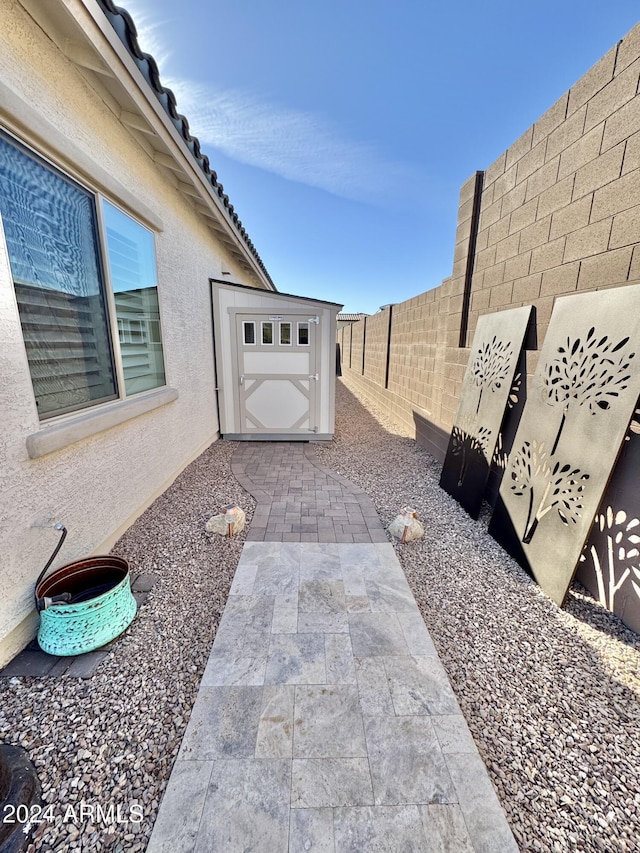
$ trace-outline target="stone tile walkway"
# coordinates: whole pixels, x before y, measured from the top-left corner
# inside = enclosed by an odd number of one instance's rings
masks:
[[[514,853],[518,849],[450,685],[392,547],[388,542],[332,542],[246,541],[193,711],[146,853],[196,853],[254,851],[262,853],[370,853],[451,851],[457,853]],[[265,489],[270,507],[260,537],[303,534],[303,530],[270,530],[271,507],[292,495],[284,479]],[[242,449],[244,476],[263,477],[259,449],[271,465],[279,449],[255,445]],[[308,458],[290,444],[287,465],[308,471]],[[300,487],[300,511],[313,508],[312,488]],[[293,494],[304,479],[295,472]],[[343,482],[339,494],[358,494],[348,490]],[[338,516],[299,516],[332,519]]]

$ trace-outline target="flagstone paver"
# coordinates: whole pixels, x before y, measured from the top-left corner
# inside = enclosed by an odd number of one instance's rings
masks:
[[[258,526],[245,544],[192,715],[148,847],[148,853],[261,850],[265,853],[395,851],[450,851],[456,853],[517,853],[517,845],[395,554],[379,522],[373,524],[369,499],[341,478],[317,467],[312,453],[297,444],[250,444],[236,452],[236,474],[258,499]],[[351,496],[370,523],[368,541],[344,540],[350,514],[326,515],[333,506],[346,506]],[[299,541],[295,521],[271,521],[295,515],[329,521],[332,540]],[[314,509],[317,494],[323,515],[301,515]],[[293,525],[290,531],[274,529],[279,523]]]

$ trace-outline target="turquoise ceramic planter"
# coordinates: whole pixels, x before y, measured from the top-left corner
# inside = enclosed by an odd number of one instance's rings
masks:
[[[99,648],[112,640],[125,630],[132,621],[136,613],[137,605],[131,590],[128,562],[122,558],[109,555],[94,557],[68,564],[57,569],[38,583],[36,590],[36,599],[42,606],[38,640],[40,647],[46,652],[60,657],[82,654]]]

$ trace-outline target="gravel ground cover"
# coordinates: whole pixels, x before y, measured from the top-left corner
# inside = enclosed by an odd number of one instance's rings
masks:
[[[127,632],[114,643],[110,654],[91,678],[0,678],[0,740],[26,747],[36,767],[43,789],[47,818],[36,827],[30,851],[107,851],[133,853],[145,850],[161,798],[184,733],[242,549],[243,534],[232,540],[205,532],[205,522],[225,504],[238,501],[250,520],[255,503],[231,475],[229,461],[235,444],[217,441],[190,465],[161,497],[139,518],[114,547],[114,552],[128,559],[133,573],[157,573],[158,581]]]
[[[640,639],[574,584],[564,611],[557,608],[487,534],[488,513],[475,522],[438,486],[441,465],[379,412],[366,410],[342,383],[338,383],[336,440],[329,445],[316,445],[318,460],[369,492],[386,527],[403,505],[414,505],[426,527],[425,539],[395,548],[522,850],[640,851]],[[38,771],[51,817],[39,825],[29,851],[144,851],[198,689],[244,540],[230,540],[205,533],[205,521],[225,503],[238,502],[252,516],[254,502],[229,473],[234,443],[218,442],[202,454],[122,537],[113,551],[129,559],[133,573],[152,572],[160,578],[133,623],[90,679],[0,679],[0,739],[26,747]]]
[[[577,583],[572,586],[564,609],[558,609],[487,533],[488,507],[478,521],[472,520],[438,485],[441,465],[412,440],[400,434],[397,426],[373,406],[367,411],[340,381],[337,392],[337,424],[335,441],[316,450],[320,463],[338,472],[367,491],[386,527],[406,504],[415,508],[426,527],[423,540],[394,546],[522,851],[640,851],[640,638],[599,605]]]

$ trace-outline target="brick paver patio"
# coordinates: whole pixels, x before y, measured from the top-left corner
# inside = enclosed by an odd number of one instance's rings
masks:
[[[336,473],[319,465],[313,445],[302,442],[248,442],[239,444],[232,457],[232,471],[237,480],[258,502],[246,541],[320,542],[357,543],[386,542],[387,537],[371,500],[368,495],[348,480]]]

